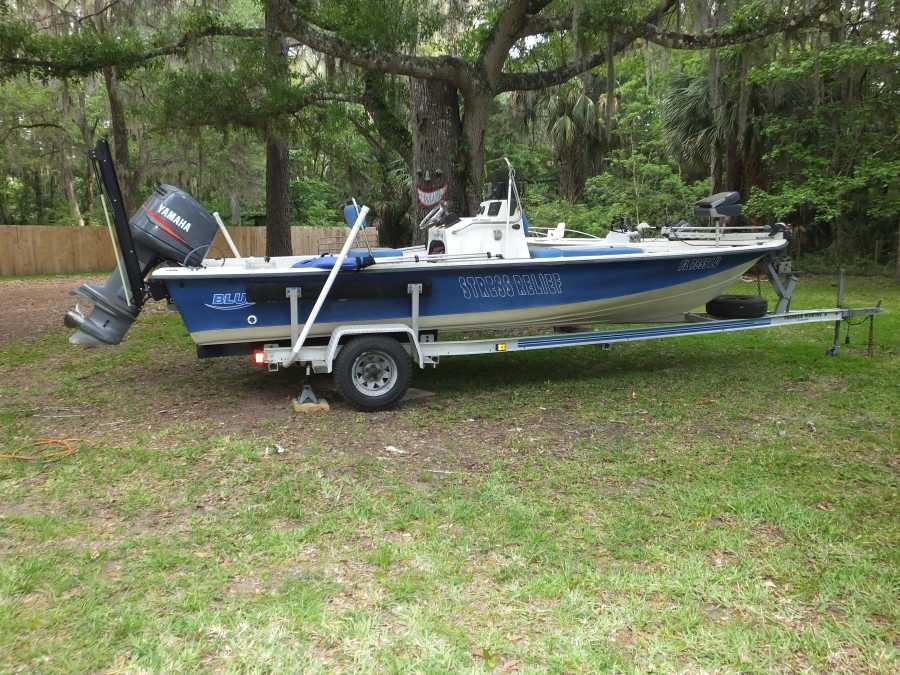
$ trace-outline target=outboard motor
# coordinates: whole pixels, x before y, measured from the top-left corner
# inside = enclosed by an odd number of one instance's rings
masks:
[[[147,288],[144,279],[151,270],[164,261],[193,267],[200,264],[219,229],[215,218],[187,193],[170,185],[162,185],[154,191],[130,220],[126,220],[120,191],[106,139],[100,139],[91,156],[112,221],[118,265],[103,285],[84,284],[72,293],[93,302],[94,309],[87,317],[76,308],[67,312],[64,320],[67,327],[79,329],[69,339],[70,343],[91,346],[119,343],[140,312],[147,294]]]

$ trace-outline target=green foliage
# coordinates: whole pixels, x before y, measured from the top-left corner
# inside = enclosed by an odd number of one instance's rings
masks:
[[[632,224],[647,222],[655,226],[675,222],[682,218],[690,218],[693,213],[693,203],[709,193],[709,181],[700,181],[690,185],[685,183],[668,163],[653,163],[640,156],[635,156],[611,170],[588,180],[585,187],[585,201],[601,211],[604,223],[628,222]]]
[[[896,67],[898,60],[897,50],[888,42],[875,42],[860,44],[849,42],[841,42],[816,50],[797,54],[789,61],[770,61],[764,65],[753,68],[748,74],[748,80],[754,84],[767,85],[790,83],[806,78],[819,78],[844,73],[851,67],[877,67],[881,66]]]
[[[676,157],[687,162],[708,164],[715,138],[723,135],[714,125],[710,104],[710,92],[707,74],[693,75],[684,73],[676,76],[671,83],[669,91],[663,101],[662,111],[665,130],[671,150]]]
[[[771,90],[789,89],[796,93],[765,116],[764,135],[768,150],[765,159],[774,172],[768,184],[755,187],[747,209],[755,215],[771,214],[806,226],[814,234],[826,231],[843,256],[854,246],[870,251],[874,239],[889,240],[895,235],[900,214],[900,151],[896,142],[900,105],[900,92],[889,84],[896,75],[897,48],[887,42],[859,43],[844,41],[815,52],[799,54],[796,60],[774,63],[750,71],[750,80]]]
[[[876,0],[856,20],[827,11],[819,24],[781,38],[718,50],[724,108],[716,116],[711,109],[707,52],[670,51],[648,44],[619,53],[615,62],[614,100],[606,101],[606,66],[550,90],[501,94],[495,102],[485,141],[487,160],[506,156],[514,163],[532,221],[545,226],[565,220],[571,228],[599,232],[623,220],[659,224],[690,216],[692,203],[710,189],[711,152],[734,153],[749,160],[742,176],[747,212],[753,219],[781,218],[807,230],[816,249],[843,237],[843,245],[870,251],[874,241],[893,241],[900,215],[900,129],[895,4]],[[252,31],[262,26],[262,3],[254,0],[212,3],[127,3],[99,21],[48,23],[53,8],[30,2],[0,4],[0,219],[6,222],[72,222],[62,183],[62,158],[70,159],[77,201],[92,223],[100,217],[83,156],[95,137],[109,132],[109,111],[100,66],[116,64],[129,128],[131,167],[141,195],[161,181],[179,184],[213,209],[227,214],[237,198],[246,221],[265,211],[264,131],[274,128],[289,141],[293,221],[313,225],[339,223],[338,205],[351,195],[370,204],[400,231],[409,224],[404,213],[410,170],[399,151],[408,115],[407,79],[383,74],[377,87],[395,124],[392,131],[359,104],[363,88],[359,71],[306,50],[291,49],[288,60],[265,55],[264,41]],[[299,11],[358,47],[430,54],[455,53],[474,62],[505,3],[358,0],[327,2],[296,2]],[[656,6],[655,0],[580,3],[579,40],[593,50]],[[577,48],[571,34],[551,33],[517,43],[505,66],[506,71],[548,71],[570,61]],[[785,15],[791,7],[775,0],[728,4],[725,32],[751,30]],[[697,31],[703,6],[689,6],[681,13],[682,30]],[[565,16],[575,3],[559,0],[541,11],[547,17]],[[65,77],[72,100],[68,111],[61,110]],[[606,128],[606,107],[613,111],[611,128]]]
[[[347,40],[358,46],[385,49],[394,49],[415,44],[418,36],[422,34],[428,35],[440,29],[444,21],[442,13],[421,11],[420,3],[413,0],[395,0],[391,2],[380,0],[347,0],[340,2],[316,3],[314,11],[309,11],[320,24],[331,27]]]
[[[344,223],[339,208],[347,197],[339,193],[333,183],[318,178],[307,178],[302,180],[293,180],[290,184],[290,191],[292,203],[295,211],[296,222],[305,226],[339,226]]]
[[[569,230],[575,230],[591,234],[600,235],[608,231],[610,223],[605,210],[591,207],[585,204],[578,203],[574,204],[565,199],[557,199],[547,202],[530,201],[525,199],[525,208],[530,225],[552,228],[560,222],[564,222]]]

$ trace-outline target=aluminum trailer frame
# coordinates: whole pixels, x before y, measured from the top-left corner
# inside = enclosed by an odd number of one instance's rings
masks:
[[[407,286],[410,302],[409,322],[339,325],[325,344],[305,345],[304,340],[331,287],[327,283],[318,295],[306,324],[300,324],[301,289],[293,286],[285,291],[290,304],[291,345],[267,344],[252,354],[253,363],[273,371],[298,363],[306,366],[306,373],[333,373],[339,389],[359,407],[372,411],[393,405],[405,393],[409,383],[409,362],[403,363],[404,353],[421,368],[438,365],[442,356],[497,354],[520,351],[594,345],[607,349],[613,344],[618,343],[733,332],[807,323],[830,322],[834,324],[834,342],[825,354],[836,355],[839,349],[841,326],[855,316],[869,320],[869,355],[873,354],[874,316],[882,312],[881,307],[843,308],[844,274],[840,269],[837,282],[837,308],[790,310],[790,303],[798,281],[789,259],[768,255],[764,262],[767,277],[778,298],[774,311],[755,318],[720,319],[704,314],[686,314],[684,323],[571,333],[463,340],[436,341],[434,331],[420,331],[420,300],[423,284],[412,283]],[[317,401],[315,394],[307,381],[297,403]],[[360,216],[341,250],[344,255],[359,227]],[[332,270],[330,279],[336,275],[340,265],[340,258]],[[346,359],[339,356],[350,341]]]
[[[466,340],[432,340],[430,333],[418,334],[413,326],[408,324],[363,324],[341,327],[335,330],[325,345],[303,346],[292,360],[292,348],[275,345],[266,345],[256,358],[257,363],[276,371],[292,362],[309,365],[314,373],[333,373],[334,362],[345,338],[362,335],[387,335],[401,337],[412,360],[421,367],[438,365],[441,357],[486,354],[595,345],[605,348],[617,343],[725,333],[810,323],[839,323],[854,317],[873,317],[882,312],[880,307],[863,308],[838,308],[789,311],[781,314],[771,313],[752,319],[715,319],[702,315],[692,315],[693,320],[688,323],[572,333],[519,336]]]
[[[561,333],[466,340],[436,340],[434,332],[419,330],[419,297],[422,291],[422,284],[409,284],[407,290],[410,296],[410,315],[408,323],[370,324],[356,324],[337,327],[325,344],[305,345],[300,342],[301,328],[299,318],[300,288],[287,288],[286,294],[291,304],[291,346],[268,344],[253,353],[254,364],[275,371],[295,363],[305,365],[307,373],[334,373],[336,360],[348,341],[358,337],[385,336],[400,342],[411,360],[421,368],[438,365],[441,357],[488,354],[596,345],[605,350],[617,343],[664,339],[697,335],[707,335],[812,323],[834,323],[834,341],[825,354],[836,355],[839,351],[841,326],[856,317],[869,322],[868,353],[872,354],[874,339],[874,317],[882,312],[880,304],[872,307],[852,308],[841,307],[844,289],[843,271],[839,274],[837,286],[838,306],[833,308],[796,310],[788,309],[797,278],[790,274],[787,284],[782,284],[775,261],[767,261],[767,272],[779,299],[775,310],[757,318],[721,319],[704,314],[686,314],[684,323],[633,327],[610,330],[595,330],[573,333]],[[316,396],[307,382],[297,402],[316,401]],[[849,345],[849,331],[845,341]]]

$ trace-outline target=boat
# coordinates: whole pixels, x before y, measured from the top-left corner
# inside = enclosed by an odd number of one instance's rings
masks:
[[[441,205],[432,210],[419,226],[428,232],[425,246],[391,249],[358,244],[349,249],[307,338],[327,337],[339,326],[405,321],[410,316],[408,286],[421,283],[419,326],[422,331],[461,331],[602,323],[675,321],[721,294],[761,258],[785,248],[785,232],[776,228],[747,240],[682,238],[677,236],[644,239],[639,232],[617,232],[572,243],[560,237],[528,233],[528,220],[521,206],[511,164],[505,184],[495,182],[475,216],[453,217]],[[300,322],[305,322],[336,261],[334,253],[316,256],[206,258],[204,254],[223,225],[187,194],[169,185],[157,189],[119,234],[137,256],[132,283],[120,272],[125,260],[104,287],[82,286],[77,293],[95,302],[98,320],[70,313],[68,322],[78,329],[71,342],[82,344],[117,343],[137,315],[138,300],[146,295],[173,302],[195,343],[208,355],[234,352],[234,344],[249,350],[255,345],[291,340],[291,308],[287,289],[298,289]],[[351,227],[361,209],[352,206],[345,211]],[[100,160],[101,169],[112,170],[111,162]],[[119,198],[108,194],[114,212]]]
[[[343,208],[349,231],[340,250],[319,255],[275,257],[242,257],[218,213],[211,213],[185,192],[167,184],[157,188],[131,218],[127,217],[107,140],[101,139],[90,153],[118,264],[103,285],[83,284],[72,292],[94,305],[87,315],[77,305],[64,315],[73,345],[118,345],[149,300],[167,300],[180,314],[200,357],[249,353],[253,364],[272,370],[299,364],[309,373],[332,373],[343,396],[361,410],[378,410],[398,403],[409,387],[411,364],[436,366],[442,356],[485,354],[586,345],[606,347],[614,343],[829,321],[838,325],[856,315],[873,319],[881,308],[789,310],[796,279],[781,252],[787,247],[789,230],[781,224],[739,230],[726,225],[741,210],[737,193],[722,193],[697,203],[696,214],[708,224],[667,226],[651,237],[648,226],[596,236],[530,225],[519,198],[514,169],[505,159],[505,180],[493,179],[476,215],[454,217],[442,203],[435,206],[418,226],[427,233],[424,245],[400,248],[374,248],[366,237],[367,207],[351,202]],[[760,260],[779,299],[773,313],[763,298],[720,294]],[[568,329],[547,334],[439,341],[437,332],[525,330],[537,327]],[[600,323],[652,323],[654,327],[570,332],[570,326]],[[234,256],[214,259],[206,254],[219,233]],[[308,383],[295,403],[319,405]],[[837,352],[839,328],[830,354]]]

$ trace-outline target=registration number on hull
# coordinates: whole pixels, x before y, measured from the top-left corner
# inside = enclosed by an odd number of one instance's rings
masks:
[[[467,300],[483,298],[502,298],[522,296],[557,295],[562,293],[561,276],[557,273],[532,273],[528,274],[507,274],[463,276],[458,277],[458,281],[463,297]]]
[[[691,258],[681,260],[676,270],[679,272],[687,272],[708,270],[718,268],[722,260],[722,256],[713,256],[715,257]]]

